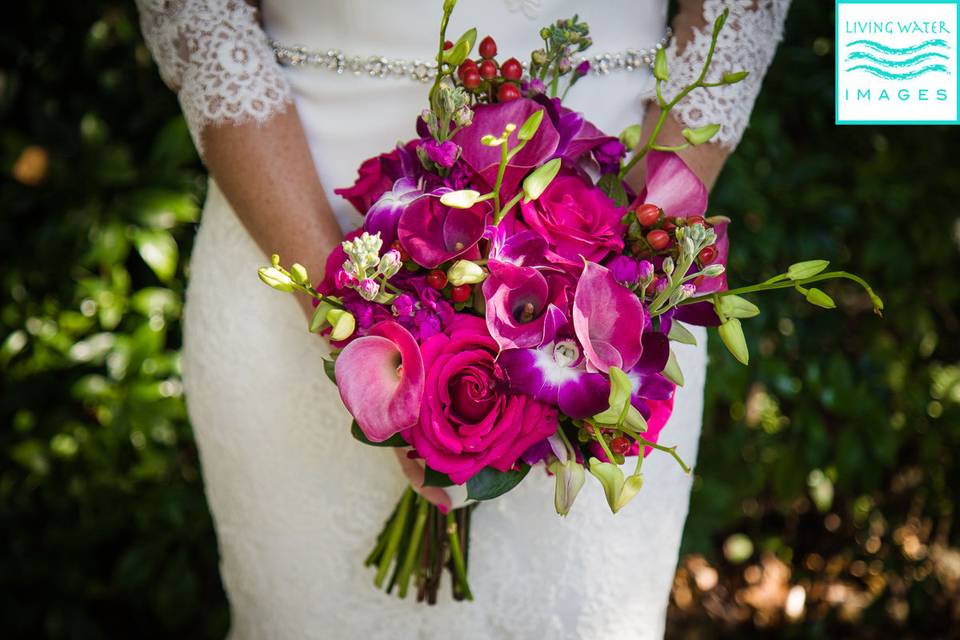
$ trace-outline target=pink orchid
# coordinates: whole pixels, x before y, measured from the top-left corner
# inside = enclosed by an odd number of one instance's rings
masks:
[[[557,316],[558,321],[565,322],[565,310],[568,306],[568,292],[572,287],[572,280],[564,273],[519,266],[505,262],[491,261],[487,264],[491,274],[484,283],[482,289],[486,302],[486,322],[490,334],[497,342],[501,349],[525,348],[539,346],[544,340],[544,324],[547,316]]]
[[[335,375],[341,398],[345,406],[355,419],[364,435],[373,442],[381,442],[409,427],[418,420],[424,385],[424,368],[420,349],[410,332],[396,322],[387,320],[379,323],[370,328],[366,335],[350,342],[342,351],[336,361]]]
[[[443,205],[440,200],[440,191],[419,198],[408,205],[399,218],[398,235],[401,244],[415,262],[427,268],[435,268],[444,262],[473,251],[483,234],[492,211],[491,205],[487,202],[480,202],[467,209],[455,209]]]
[[[577,337],[583,347],[589,370],[607,372],[612,365],[624,370],[629,370],[639,361],[643,351],[642,337],[647,321],[646,311],[636,295],[616,282],[612,273],[607,269],[593,262],[585,262],[584,270],[576,288],[573,306],[573,325]]]

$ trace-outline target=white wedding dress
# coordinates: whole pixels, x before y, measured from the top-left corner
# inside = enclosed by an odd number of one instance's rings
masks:
[[[307,333],[302,311],[290,296],[276,293],[259,282],[255,271],[266,259],[212,180],[191,260],[185,315],[183,369],[189,412],[201,454],[206,490],[218,533],[222,575],[232,610],[232,639],[346,638],[581,639],[661,638],[692,481],[669,456],[653,453],[644,464],[645,487],[631,505],[615,516],[609,512],[599,484],[590,477],[569,518],[558,518],[553,507],[554,480],[536,471],[514,491],[474,512],[469,567],[475,602],[452,602],[445,576],[438,605],[431,607],[377,591],[361,562],[406,483],[389,450],[362,446],[349,435],[350,419],[322,369],[323,341]],[[296,102],[322,181],[342,228],[357,227],[359,216],[331,190],[352,184],[361,161],[413,136],[414,119],[426,103],[426,85],[401,77],[378,78],[311,67],[280,67],[263,33],[281,43],[359,55],[428,60],[433,54],[442,0],[264,0],[260,26],[255,11],[241,0],[139,0],[144,35],[166,81],[176,89],[195,140],[205,124],[267,119]],[[666,30],[666,0],[575,1],[571,0],[460,0],[448,31],[455,36],[471,25],[497,38],[501,60],[512,55],[524,60],[538,43],[538,27],[576,12],[589,23],[597,52],[650,48]],[[747,68],[752,77],[735,87],[696,92],[676,113],[688,126],[721,122],[720,143],[732,148],[740,138],[782,29],[788,0],[704,1],[704,15],[709,23],[725,5],[734,9],[715,56],[715,72]],[[586,77],[573,90],[567,102],[609,133],[640,121],[653,84],[648,68]],[[675,412],[661,437],[691,463],[696,463],[706,361],[705,332],[697,329],[698,347],[676,347],[687,382],[677,395]],[[670,46],[671,86],[675,88],[699,73],[710,35],[700,32],[679,56]]]

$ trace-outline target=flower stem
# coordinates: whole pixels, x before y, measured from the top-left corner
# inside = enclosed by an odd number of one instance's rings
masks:
[[[397,553],[406,524],[408,515],[414,494],[413,489],[408,486],[401,499],[396,515],[391,523],[386,546],[378,567],[374,582],[378,588],[382,587],[392,562]]]
[[[495,215],[495,220],[499,221],[501,217],[500,200],[500,192],[508,160],[508,140],[505,138],[501,146],[501,158],[493,192]]]
[[[416,499],[417,507],[413,529],[408,547],[399,572],[397,581],[398,585],[398,594],[400,598],[406,598],[409,582],[422,546],[424,530],[430,503],[419,494]]]
[[[446,516],[447,532],[449,540],[451,555],[454,571],[454,575],[459,585],[460,593],[468,600],[474,600],[467,581],[465,562],[455,515],[455,511],[449,511]]]
[[[655,449],[671,454],[681,467],[685,473],[690,474],[691,469],[679,456],[676,451],[676,445],[668,447],[648,440],[639,435],[634,434],[634,437],[636,441],[644,446],[648,446]],[[642,450],[638,452],[638,456],[643,457],[643,452]]]

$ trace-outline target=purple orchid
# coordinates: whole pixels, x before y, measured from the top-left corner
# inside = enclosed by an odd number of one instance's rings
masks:
[[[398,236],[402,246],[416,263],[428,268],[435,268],[445,261],[476,251],[476,246],[486,228],[492,209],[490,202],[480,202],[468,209],[455,209],[447,207],[440,202],[441,189],[409,203],[400,216],[398,226]]]
[[[505,262],[492,261],[487,264],[491,274],[483,284],[482,290],[486,301],[486,320],[488,330],[501,349],[512,349],[538,346],[544,341],[544,325],[549,321],[555,324],[566,323],[566,315],[564,311],[568,306],[569,292],[573,285],[571,279],[561,272],[521,266]]]
[[[540,235],[530,230],[509,231],[502,221],[500,225],[488,227],[485,236],[490,242],[489,259],[518,266],[529,266],[542,267],[548,264],[546,257],[548,248],[546,240]]]
[[[643,350],[641,338],[647,324],[646,310],[636,295],[616,282],[612,273],[607,269],[595,263],[586,262],[583,273],[577,284],[573,306],[573,325],[578,339],[583,346],[588,366],[591,370],[606,372],[612,365],[629,372],[639,360]]]
[[[383,243],[383,247],[389,248],[397,239],[397,227],[401,215],[411,203],[424,195],[418,188],[415,180],[404,177],[395,181],[391,190],[383,193],[369,209],[365,217],[363,226],[364,230],[371,234],[379,233]]]

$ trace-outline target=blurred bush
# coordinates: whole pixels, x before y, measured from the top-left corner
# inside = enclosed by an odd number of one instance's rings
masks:
[[[818,311],[790,293],[768,295],[759,318],[746,323],[755,362],[745,370],[713,343],[707,409],[691,508],[669,621],[670,637],[955,637],[960,621],[960,545],[955,512],[960,490],[960,280],[960,166],[954,157],[960,138],[956,127],[834,127],[832,9],[813,3],[794,3],[787,34],[748,132],[714,192],[712,209],[733,216],[732,281],[763,279],[796,259],[819,256],[868,278],[887,300],[886,318],[873,317],[861,293],[840,283],[828,290],[840,303],[835,312]],[[221,638],[229,617],[217,570],[216,545],[181,393],[178,347],[185,264],[204,188],[202,174],[173,96],[162,85],[139,37],[132,5],[99,0],[83,3],[19,3],[7,8],[7,28],[0,36],[0,182],[2,263],[0,307],[0,411],[6,428],[0,433],[0,585],[5,636],[59,638],[174,637]]]

